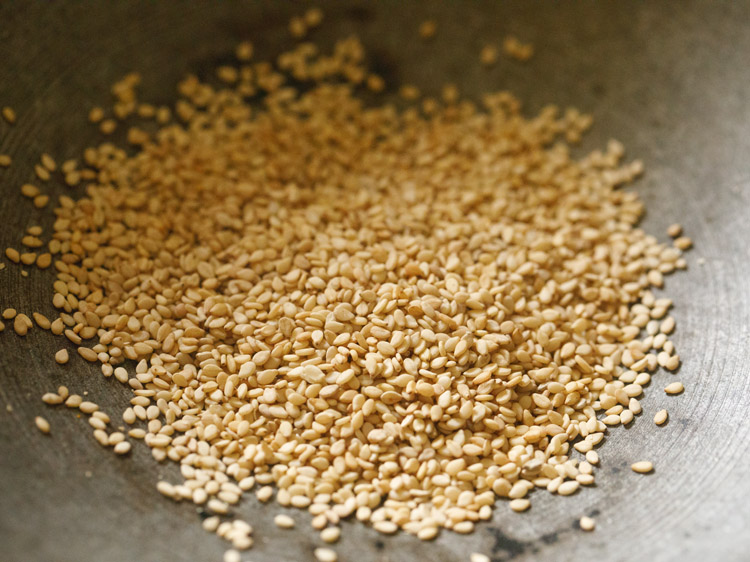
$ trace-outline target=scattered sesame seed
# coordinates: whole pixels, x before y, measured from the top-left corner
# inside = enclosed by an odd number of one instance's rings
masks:
[[[68,351],[65,349],[59,349],[55,354],[55,361],[59,364],[64,364],[68,362],[69,358]]]
[[[341,531],[340,527],[327,527],[320,532],[320,537],[324,542],[329,543],[334,543],[338,541],[340,537]]]
[[[16,113],[11,107],[5,106],[0,112],[5,120],[10,124],[14,124],[16,121]]]
[[[675,238],[679,237],[682,233],[682,226],[679,224],[673,224],[668,227],[667,232],[667,233],[670,237]]]
[[[50,434],[50,425],[48,421],[44,418],[40,416],[36,416],[34,421],[36,426],[42,433],[46,434]]]
[[[289,529],[294,528],[295,524],[294,519],[289,516],[285,514],[279,514],[274,517],[274,522],[277,527],[284,529]]]
[[[672,395],[679,394],[684,391],[684,385],[680,382],[674,382],[667,385],[664,390],[666,394]]]
[[[12,158],[8,155],[6,154],[0,154],[0,167],[7,167],[11,166],[12,162]]]
[[[308,28],[313,28],[318,26],[322,23],[324,15],[322,9],[315,7],[309,9],[305,12],[303,17],[304,21]]]
[[[586,516],[582,516],[579,523],[581,529],[588,532],[595,530],[596,523],[594,519]]]
[[[657,425],[663,425],[668,419],[668,412],[666,409],[662,409],[655,414],[654,419],[654,423]]]
[[[522,62],[528,61],[534,55],[534,49],[532,43],[521,43],[516,37],[511,35],[505,38],[503,45],[504,52],[508,57],[513,58]]]
[[[223,556],[223,562],[241,562],[241,555],[239,551],[234,549],[226,550]]]
[[[653,471],[653,464],[649,461],[639,461],[631,465],[632,470],[637,473],[644,474],[649,473]]]
[[[324,548],[316,548],[314,551],[314,555],[315,559],[319,562],[337,562],[338,558],[336,552],[330,549]]]
[[[490,66],[494,65],[497,61],[498,57],[498,51],[496,47],[492,45],[485,45],[482,49],[480,53],[480,61],[482,65],[486,66]]]
[[[419,32],[419,36],[423,39],[430,39],[434,37],[436,33],[437,29],[437,23],[433,20],[426,20],[420,24],[418,32]]]

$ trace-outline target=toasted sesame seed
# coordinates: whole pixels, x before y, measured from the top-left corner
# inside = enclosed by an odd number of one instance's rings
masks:
[[[57,165],[55,161],[49,154],[43,153],[41,156],[41,163],[47,170],[51,172],[57,170]]]
[[[485,45],[482,49],[480,53],[480,62],[485,66],[490,66],[494,65],[497,61],[498,57],[498,51],[496,47],[492,45]]]
[[[675,239],[673,243],[675,247],[681,250],[689,250],[692,246],[692,240],[688,237],[681,236]]]
[[[82,401],[78,406],[81,412],[88,414],[92,414],[98,410],[99,406],[93,402],[87,401]]]
[[[55,393],[45,393],[42,397],[43,402],[50,405],[54,405],[61,404],[63,401],[62,397]]]
[[[672,395],[679,394],[684,391],[684,385],[680,382],[674,382],[667,385],[664,390],[666,394]]]
[[[503,43],[503,50],[507,56],[523,62],[527,61],[533,56],[534,52],[533,46],[529,43],[525,44],[521,42],[514,36],[507,36]]]
[[[341,531],[340,527],[327,527],[320,532],[320,537],[324,542],[329,543],[333,543],[338,541],[340,537]]]
[[[98,360],[97,353],[93,350],[89,348],[83,347],[78,347],[77,350],[78,354],[86,360],[90,362],[94,362]]]
[[[434,37],[436,33],[437,29],[437,23],[433,20],[426,20],[420,24],[418,31],[419,35],[422,39],[429,39]]]
[[[510,501],[509,505],[512,510],[516,512],[522,512],[527,510],[531,506],[531,502],[527,499],[524,498],[514,499],[514,500]]]
[[[65,349],[59,349],[55,354],[55,361],[59,364],[64,364],[68,362],[69,358],[68,351]]]
[[[662,409],[655,414],[654,419],[654,423],[657,425],[663,425],[668,419],[668,412],[666,409]]]
[[[16,120],[16,113],[11,107],[5,106],[0,112],[5,120],[10,124],[14,124]]]
[[[277,527],[284,529],[289,529],[294,528],[295,524],[294,519],[287,515],[283,514],[279,514],[274,517],[274,522]]]
[[[7,167],[11,166],[12,162],[12,158],[9,155],[5,154],[0,154],[0,167]]]
[[[273,489],[269,486],[263,486],[256,491],[256,496],[258,500],[262,502],[266,502],[270,500],[273,494]]]
[[[313,28],[318,26],[322,23],[324,15],[322,9],[315,7],[309,9],[304,13],[303,18],[305,23],[309,28]]]
[[[643,474],[653,472],[653,464],[649,461],[639,461],[631,465],[631,469],[635,472]]]
[[[315,559],[319,562],[337,562],[338,558],[336,552],[330,549],[324,548],[316,548],[314,551],[314,555]]]
[[[15,333],[20,336],[25,336],[28,332],[31,327],[31,323],[27,316],[23,314],[19,314],[15,316],[13,325]]]
[[[588,532],[593,531],[595,528],[596,524],[594,519],[586,516],[580,518],[579,524],[581,529]]]
[[[36,416],[34,421],[36,426],[42,433],[46,434],[50,434],[50,425],[48,421],[44,418],[40,416]]]
[[[558,494],[564,496],[570,495],[574,493],[578,490],[579,486],[579,482],[572,480],[564,482],[560,485],[557,491]]]

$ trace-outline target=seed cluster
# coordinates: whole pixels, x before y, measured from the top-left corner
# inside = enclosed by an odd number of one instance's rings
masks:
[[[257,484],[257,499],[309,510],[324,543],[339,540],[339,520],[353,515],[386,535],[401,529],[430,541],[442,527],[469,534],[477,521],[490,518],[497,497],[508,498],[512,511],[529,510],[528,494],[537,487],[565,497],[595,483],[596,448],[610,427],[629,424],[642,411],[638,399],[658,367],[676,371],[681,361],[668,337],[674,328],[669,298],[656,298],[649,288],[663,286],[663,276],[685,266],[683,237],[670,248],[635,227],[643,208],[636,194],[618,189],[642,173],[641,162],[622,163],[625,148],[617,141],[578,160],[568,150],[591,124],[590,116],[549,106],[534,118],[523,117],[518,100],[505,91],[485,96],[478,107],[447,85],[441,100],[400,108],[388,103],[367,107],[357,96],[360,87],[381,91],[384,81],[364,68],[365,53],[357,39],[345,39],[327,56],[303,42],[275,62],[252,63],[252,44],[237,47],[237,64],[220,67],[217,84],[186,77],[174,108],[156,107],[137,101],[138,76],[132,73],[114,86],[114,116],[97,107],[88,116],[108,135],[126,118],[144,120],[127,131],[135,155],[110,142],[85,150],[83,169],[73,160],[60,166],[68,185],[86,184],[80,199],[60,197],[48,253],[5,251],[11,261],[56,268],[53,303],[61,314],[53,321],[34,313],[34,322],[77,345],[79,355],[132,389],[134,395],[122,416],[131,439],[143,439],[157,459],[179,462],[184,482],[159,482],[158,491],[171,499],[192,501],[215,515],[203,524],[241,550],[252,546],[252,527],[240,520],[221,520]],[[63,387],[42,397],[48,405],[63,404],[87,414],[97,441],[123,455],[131,445],[97,406]],[[323,14],[314,10],[289,24],[295,38],[319,24]],[[34,325],[27,316],[6,310],[3,315],[21,336]],[[45,182],[58,166],[45,154],[35,172]],[[21,240],[30,249],[42,247],[41,228]],[[401,97],[417,102],[421,92],[405,85]],[[28,183],[21,191],[36,203],[40,190]],[[317,560],[336,560],[333,550],[316,549]],[[292,529],[295,519],[279,514],[276,525]],[[513,45],[519,59],[531,56],[530,46]],[[303,92],[287,84],[290,77],[308,84]],[[419,35],[431,38],[435,28],[425,21]],[[632,470],[650,473],[651,462],[638,462]],[[63,348],[54,357],[62,365],[70,359]],[[671,383],[665,392],[681,393],[682,383]],[[581,528],[593,530],[593,520],[582,518]],[[128,359],[137,365],[132,375],[123,366]]]

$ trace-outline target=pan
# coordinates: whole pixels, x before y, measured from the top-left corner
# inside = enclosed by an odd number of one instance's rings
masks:
[[[389,562],[418,560],[461,561],[472,552],[486,553],[493,561],[570,560],[748,560],[750,511],[750,423],[746,420],[750,397],[750,127],[750,2],[645,2],[324,2],[325,23],[312,37],[323,47],[343,36],[358,33],[368,50],[371,64],[392,84],[409,82],[434,95],[449,80],[471,99],[488,90],[509,89],[523,101],[528,115],[551,103],[592,113],[596,122],[580,150],[602,147],[613,136],[625,144],[629,158],[643,159],[647,172],[634,186],[648,208],[641,228],[665,241],[667,225],[679,221],[696,246],[687,256],[689,270],[666,280],[678,326],[674,339],[683,361],[678,375],[687,389],[679,399],[667,399],[661,389],[667,374],[657,375],[643,400],[644,413],[633,426],[609,432],[597,485],[567,499],[536,492],[533,509],[519,516],[500,503],[492,518],[467,536],[446,532],[427,544],[403,533],[387,538],[355,521],[344,521],[342,539],[335,547],[341,560]],[[18,123],[0,126],[0,153],[12,154],[14,165],[0,171],[0,247],[16,244],[19,232],[35,223],[50,229],[53,206],[38,210],[20,195],[19,186],[33,178],[33,164],[46,151],[62,162],[101,138],[85,117],[92,106],[109,103],[109,86],[129,71],[142,73],[142,98],[159,104],[173,101],[176,83],[187,71],[202,75],[230,57],[237,42],[250,39],[262,59],[291,45],[286,22],[310,5],[302,2],[5,2],[0,5],[0,104],[14,107]],[[157,480],[177,477],[176,465],[155,463],[145,446],[123,459],[98,446],[84,421],[65,408],[50,410],[40,402],[41,394],[62,384],[87,391],[107,412],[121,411],[129,392],[81,360],[58,366],[51,357],[65,343],[38,329],[21,339],[8,329],[0,335],[0,560],[8,562],[219,561],[228,544],[199,528],[200,514],[193,505],[172,503],[154,491]],[[300,522],[294,531],[277,530],[271,519],[285,508],[260,504],[251,493],[237,511],[255,527],[256,546],[242,558],[257,561],[309,561],[319,541],[306,513],[294,513]],[[0,272],[0,307],[53,314],[50,291],[53,272],[9,267]],[[526,65],[504,59],[489,69],[478,62],[484,44],[500,44],[509,33],[534,44],[537,53]],[[653,460],[657,468],[649,478],[635,478],[628,465],[644,457]],[[437,21],[438,31],[432,42],[419,41],[418,25],[427,18]],[[583,534],[576,524],[584,513],[597,519],[597,531]],[[34,427],[34,417],[42,413],[54,427],[46,437]],[[668,404],[669,424],[656,428],[650,417]],[[50,181],[52,197],[76,192]]]

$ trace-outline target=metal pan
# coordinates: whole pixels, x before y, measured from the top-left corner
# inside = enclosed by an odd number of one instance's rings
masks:
[[[346,522],[337,550],[342,561],[461,561],[474,551],[487,553],[495,560],[746,560],[750,541],[750,486],[747,474],[750,425],[747,420],[750,380],[750,101],[750,5],[746,2],[578,2],[574,3],[482,2],[409,3],[391,2],[325,2],[326,23],[312,38],[325,46],[341,35],[357,32],[369,48],[371,60],[392,84],[407,80],[434,94],[444,81],[453,81],[470,97],[488,90],[509,89],[526,101],[530,113],[549,103],[575,106],[594,115],[596,123],[583,148],[601,146],[612,136],[624,142],[630,157],[643,159],[648,173],[634,186],[648,205],[642,227],[662,239],[669,223],[681,222],[697,244],[689,254],[689,271],[667,279],[668,294],[675,298],[678,328],[674,338],[684,363],[677,375],[657,374],[643,402],[644,413],[632,427],[612,431],[601,451],[603,460],[596,486],[565,499],[536,492],[531,510],[518,516],[501,501],[492,520],[467,537],[446,532],[429,544],[403,534],[386,538],[356,522]],[[11,153],[15,165],[0,172],[0,247],[17,243],[19,231],[33,224],[51,225],[51,206],[37,211],[18,193],[44,150],[60,160],[74,156],[100,136],[84,119],[90,107],[108,102],[109,85],[131,69],[143,73],[142,97],[162,104],[173,100],[175,82],[187,71],[204,73],[231,54],[234,43],[250,38],[263,58],[290,44],[285,22],[308,3],[103,2],[5,2],[0,5],[0,105],[13,105],[19,118],[15,127],[0,123],[0,153]],[[227,544],[200,529],[195,506],[168,502],[154,491],[156,479],[176,475],[176,466],[156,464],[143,446],[121,459],[95,443],[86,423],[64,408],[49,410],[39,400],[40,394],[61,384],[88,391],[108,412],[120,412],[129,392],[79,360],[58,367],[51,354],[65,343],[38,329],[21,339],[7,329],[0,337],[0,560],[11,562],[219,561]],[[251,496],[238,509],[255,526],[256,546],[245,557],[257,561],[306,561],[320,542],[305,513],[294,513],[300,523],[295,531],[278,531],[270,520],[282,508],[261,505]],[[50,296],[51,272],[32,271],[24,278],[16,266],[0,271],[0,306],[53,314]],[[535,43],[537,55],[526,65],[503,59],[490,70],[479,65],[479,51],[485,43],[499,44],[508,32]],[[417,40],[417,26],[429,16],[439,23],[438,35],[430,43]],[[656,473],[644,479],[627,468],[640,458],[654,460]],[[675,377],[685,383],[686,391],[680,398],[666,398],[661,388]],[[42,413],[53,423],[52,436],[43,436],[34,428],[33,417]],[[577,530],[577,519],[592,514],[599,524],[593,534]],[[650,419],[663,406],[670,410],[670,423],[658,429]],[[71,193],[69,188],[51,182],[52,194]]]

